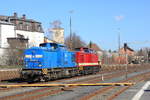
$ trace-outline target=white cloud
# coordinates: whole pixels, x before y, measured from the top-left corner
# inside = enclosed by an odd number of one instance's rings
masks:
[[[124,19],[124,16],[122,15],[118,15],[120,16],[115,16],[115,20],[117,21],[120,21]]]

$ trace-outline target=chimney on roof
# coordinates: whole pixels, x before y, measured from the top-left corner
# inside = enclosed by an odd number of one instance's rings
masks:
[[[14,17],[17,18],[17,14],[18,13],[14,12]]]
[[[24,13],[22,16],[22,19],[26,20],[24,19],[26,19],[26,15]]]
[[[127,47],[127,43],[124,43],[124,49],[126,52],[128,45]]]

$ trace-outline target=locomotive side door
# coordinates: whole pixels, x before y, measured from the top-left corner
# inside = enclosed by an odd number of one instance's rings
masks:
[[[68,56],[67,52],[63,52],[63,59],[64,57],[63,62],[64,67],[67,67],[68,63]]]

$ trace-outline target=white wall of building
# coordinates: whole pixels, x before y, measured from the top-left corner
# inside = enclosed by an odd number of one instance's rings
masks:
[[[54,28],[50,31],[52,31],[52,39],[57,42],[60,43],[64,44],[64,29],[62,28]]]
[[[7,60],[9,59],[7,59],[9,55],[7,53],[7,49],[5,48],[9,48],[9,45],[7,41],[7,38],[14,38],[18,35],[17,34],[23,35],[24,37],[30,39],[28,40],[29,44],[29,47],[35,46],[39,46],[39,44],[44,42],[44,33],[36,32],[32,32],[19,30],[15,30],[15,26],[13,24],[5,23],[0,23],[0,65],[7,65]]]
[[[15,26],[10,24],[0,24],[0,47],[3,48],[8,48],[9,45],[7,41],[7,38],[13,38],[17,36],[17,34],[23,35],[24,37],[30,39],[28,40],[29,42],[29,47],[35,46],[39,46],[39,44],[44,42],[44,33],[36,32],[32,32],[19,30],[15,30]]]
[[[16,30],[16,34],[19,34],[25,36],[23,37],[30,39],[28,41],[29,43],[29,47],[35,46],[39,46],[39,44],[44,42],[44,33],[37,32],[33,32],[18,30]]]
[[[15,34],[14,25],[4,24],[0,24],[0,29],[1,27],[0,31],[0,35],[1,45],[0,43],[2,49],[3,48],[7,48],[9,45],[7,41],[7,38],[14,37],[15,37]]]

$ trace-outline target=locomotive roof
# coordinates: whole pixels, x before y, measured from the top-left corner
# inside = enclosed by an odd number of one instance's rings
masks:
[[[39,45],[45,44],[49,44],[61,46],[65,47],[65,45],[64,44],[52,43],[42,43]]]
[[[85,47],[79,47],[79,48],[75,48],[75,50],[81,49],[81,48],[91,50],[95,51],[91,48]]]
[[[75,51],[80,51],[89,52],[87,53],[91,52],[91,53],[96,51],[92,49],[87,47],[78,47],[80,48],[75,48]]]

